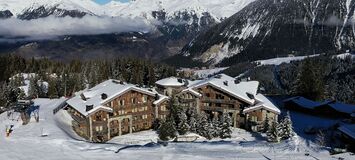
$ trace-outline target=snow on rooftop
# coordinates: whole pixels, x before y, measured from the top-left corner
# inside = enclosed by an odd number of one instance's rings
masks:
[[[90,89],[86,91],[82,92],[82,94],[81,95],[77,95],[74,97],[68,100],[67,103],[68,104],[73,107],[82,114],[86,116],[94,112],[99,109],[109,110],[111,110],[106,107],[102,106],[106,103],[114,98],[132,90],[145,93],[146,94],[153,96],[155,96],[157,93],[148,90],[143,88],[136,87],[135,85],[131,84],[122,83],[119,81],[110,79],[110,80],[105,81]],[[88,106],[93,106],[93,109],[88,112],[86,110],[87,105]],[[101,98],[104,93],[107,98],[103,99]],[[165,100],[163,99],[159,98],[160,101]],[[159,95],[159,97],[162,97],[162,95]]]
[[[260,102],[258,103],[254,106],[247,108],[243,110],[243,113],[247,113],[252,111],[257,110],[261,108],[263,108],[269,111],[279,114],[281,113],[280,109],[273,104],[268,98],[263,95],[259,93],[254,97]]]
[[[329,103],[328,105],[334,109],[340,112],[351,114],[353,114],[355,111],[355,105],[345,104],[337,102],[333,103]]]
[[[349,136],[353,139],[355,140],[355,124],[343,124],[345,125],[341,125],[338,129]]]
[[[162,79],[156,82],[156,84],[161,85],[159,86],[172,87],[180,87],[184,85],[184,82],[185,80],[174,77],[170,77],[168,78]]]
[[[339,102],[335,102],[331,100],[327,100],[322,102],[318,102],[307,99],[303,97],[297,96],[298,97],[294,97],[284,100],[284,102],[288,102],[291,101],[297,104],[302,107],[310,109],[314,109],[317,107],[323,106],[325,105],[329,106],[335,110],[339,112],[350,114],[354,113],[355,111],[355,105],[348,104],[344,104]]]
[[[320,106],[330,103],[331,101],[318,102],[307,99],[303,97],[297,96],[298,97],[294,97],[284,100],[284,102],[288,102],[291,101],[297,104],[302,107],[309,109],[313,109]]]
[[[344,59],[348,57],[355,58],[355,55],[351,53],[342,53],[344,54],[340,54],[333,56],[333,58],[336,57],[337,58]]]
[[[192,88],[197,88],[206,85],[211,85],[228,93],[250,104],[254,104],[255,100],[255,99],[248,96],[248,94],[255,95],[257,94],[258,87],[260,82],[256,81],[240,82],[236,83],[235,78],[229,76],[225,74],[220,74],[213,77],[200,81],[199,82],[195,84],[190,86]]]

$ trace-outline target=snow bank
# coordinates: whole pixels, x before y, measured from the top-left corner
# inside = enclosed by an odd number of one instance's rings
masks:
[[[303,56],[287,57],[274,58],[270,59],[262,60],[255,61],[255,64],[256,62],[259,66],[266,65],[279,65],[283,63],[290,63],[292,61],[300,61],[308,57],[315,57],[321,55],[319,54],[313,54],[315,55]]]
[[[60,160],[64,159],[69,160],[120,159],[128,159],[135,160],[146,159],[159,160],[163,159],[186,160],[191,159],[195,160],[234,159],[270,159],[291,160],[289,159],[310,160],[315,158],[322,159],[330,159],[334,157],[324,150],[314,150],[312,143],[309,143],[300,137],[295,140],[282,142],[278,144],[270,143],[266,142],[262,135],[250,133],[242,129],[233,129],[232,138],[223,140],[219,139],[208,140],[202,139],[193,143],[170,143],[165,147],[161,146],[157,147],[147,145],[142,147],[134,147],[135,144],[144,144],[157,141],[157,135],[153,130],[145,131],[114,138],[108,143],[104,144],[90,143],[73,139],[72,135],[68,134],[71,117],[64,111],[59,112],[54,117],[52,110],[62,103],[66,99],[57,99],[53,100],[45,99],[36,99],[35,104],[40,106],[40,120],[38,124],[32,120],[28,125],[22,126],[20,121],[12,120],[8,119],[6,113],[0,114],[0,131],[3,132],[5,126],[10,122],[16,126],[10,137],[5,137],[4,133],[0,134],[0,159],[5,160],[9,159],[14,160],[36,160],[40,159],[53,160]],[[305,123],[312,123],[314,119],[308,119],[303,116],[297,116],[291,113],[291,117],[295,125],[302,125]],[[353,159],[352,155],[348,154],[336,155],[336,158],[340,158]],[[49,135],[46,137],[41,137],[41,131],[42,127]],[[114,152],[123,147],[127,147],[117,154]],[[323,123],[322,119],[314,123]],[[295,118],[303,123],[298,124]],[[305,156],[305,152],[311,155],[312,156]],[[66,128],[64,132],[62,128]]]
[[[219,68],[207,69],[201,70],[197,70],[195,71],[195,75],[199,77],[200,78],[206,78],[213,75],[217,74],[229,68],[227,67],[223,67]]]

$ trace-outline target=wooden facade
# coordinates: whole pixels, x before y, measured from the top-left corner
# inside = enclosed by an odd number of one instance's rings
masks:
[[[205,85],[194,89],[202,95],[199,100],[199,110],[210,114],[214,116],[217,116],[225,112],[229,113],[231,115],[233,122],[233,126],[236,127],[242,127],[244,124],[244,117],[241,113],[241,112],[243,108],[241,108],[247,104],[237,99],[233,96],[222,91],[213,86],[209,85]]]
[[[77,134],[91,141],[96,142],[104,142],[109,140],[113,137],[134,132],[151,129],[153,122],[156,118],[165,118],[169,112],[167,109],[167,101],[162,101],[161,103],[154,105],[154,101],[156,101],[156,95],[149,94],[141,92],[135,90],[131,90],[119,96],[109,100],[103,106],[113,109],[110,111],[98,109],[98,110],[86,116],[83,115],[76,111],[73,106],[69,106],[68,110],[74,120],[73,123],[73,127]]]
[[[245,129],[246,127],[249,131],[250,130],[257,132],[262,130],[264,126],[264,122],[266,119],[267,117],[269,120],[270,125],[271,125],[273,121],[278,119],[278,114],[275,113],[264,109],[259,109],[246,113],[245,116],[246,124]]]
[[[278,119],[278,113],[272,112],[261,108],[251,112],[243,113],[243,109],[251,105],[247,103],[222,90],[221,90],[214,86],[206,84],[206,85],[201,86],[193,89],[201,96],[197,96],[188,91],[178,94],[177,97],[179,105],[187,107],[196,107],[197,111],[200,112],[202,111],[209,114],[211,118],[214,116],[218,116],[224,113],[229,113],[232,118],[233,123],[233,127],[245,128],[254,131],[259,131],[262,129],[262,125],[267,116],[271,122]]]

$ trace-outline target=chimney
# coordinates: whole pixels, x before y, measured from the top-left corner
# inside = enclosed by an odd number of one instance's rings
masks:
[[[224,83],[223,81],[224,85],[228,86],[228,81],[224,81]]]
[[[180,78],[177,79],[177,80],[179,83],[183,83],[183,80]]]
[[[159,100],[160,97],[159,94],[155,94],[155,100]]]
[[[87,112],[93,109],[93,105],[86,105],[86,112]]]
[[[81,94],[80,95],[81,99],[85,101],[87,100],[87,99],[83,93]]]
[[[104,93],[101,94],[101,99],[104,100],[108,98],[108,95]]]
[[[234,82],[236,84],[240,83],[240,80],[239,79],[235,79]]]

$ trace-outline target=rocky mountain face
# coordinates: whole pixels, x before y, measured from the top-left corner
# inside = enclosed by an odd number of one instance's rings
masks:
[[[6,10],[2,11],[0,11],[0,19],[6,19],[11,17],[14,15],[10,12],[12,11]]]
[[[65,17],[67,16],[81,18],[87,14],[89,13],[77,10],[67,10],[59,8],[56,6],[52,6],[54,7],[46,8],[45,6],[41,6],[37,8],[29,8],[22,13],[18,15],[17,14],[17,18],[25,20],[29,20],[33,19],[44,18],[50,16],[61,17]]]
[[[318,53],[342,51],[355,48],[355,31],[354,18],[355,0],[257,0],[221,23],[212,27],[186,45],[179,56],[209,65],[231,65],[239,62],[270,58],[281,56],[286,56],[290,54],[297,55],[306,55]]]
[[[164,44],[161,44],[162,40],[153,35],[135,32],[130,33],[112,34],[99,35],[65,36],[51,40],[27,42],[10,43],[8,46],[4,46],[0,45],[0,52],[2,47],[11,48],[13,49],[7,52],[29,58],[33,57],[37,58],[41,58],[45,57],[51,59],[66,61],[74,59],[88,60],[93,59],[109,59],[115,57],[136,57],[155,60],[167,56],[163,54],[168,52]]]

